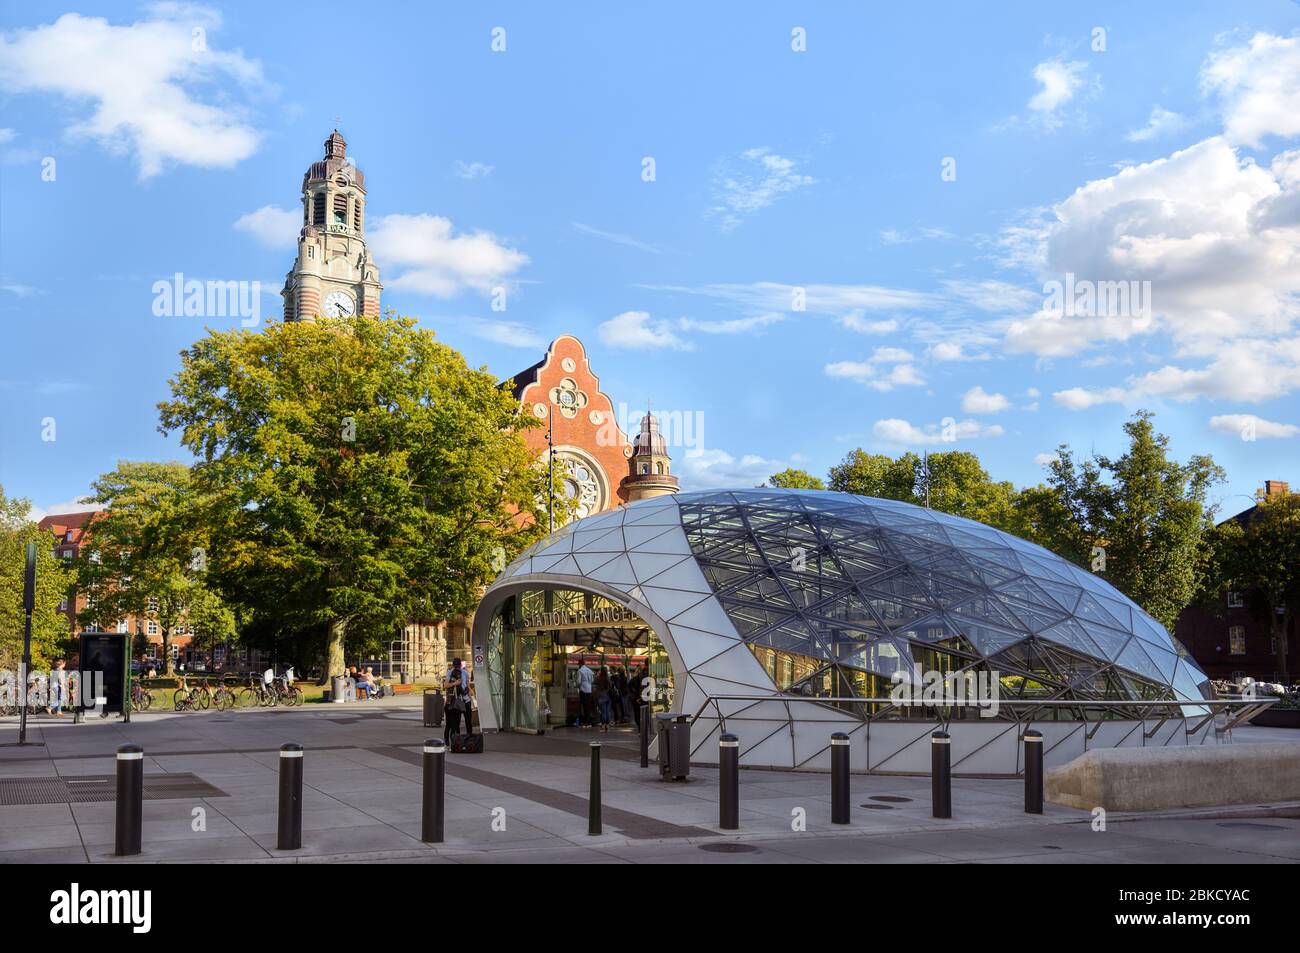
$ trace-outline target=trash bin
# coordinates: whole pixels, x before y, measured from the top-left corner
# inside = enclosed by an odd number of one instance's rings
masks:
[[[345,701],[345,691],[346,676],[339,675],[331,677],[331,686],[330,690],[332,703],[341,703]]]
[[[657,746],[657,758],[660,770],[661,780],[684,780],[689,776],[691,743],[690,738],[690,725],[688,717],[681,713],[656,713],[654,723]]]
[[[440,727],[442,723],[445,704],[445,700],[440,689],[426,689],[423,695],[423,727]]]
[[[357,699],[356,694],[356,680],[350,676],[344,679],[344,685],[343,696],[345,701],[354,703]]]

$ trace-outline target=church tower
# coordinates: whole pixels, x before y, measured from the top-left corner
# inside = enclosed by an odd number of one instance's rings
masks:
[[[335,317],[357,314],[378,318],[380,311],[380,291],[379,270],[366,248],[364,228],[366,192],[363,173],[346,159],[346,142],[336,128],[326,141],[324,158],[313,162],[304,175],[302,187],[303,223],[298,242],[298,255],[283,287],[284,321],[310,320],[319,314]]]
[[[628,476],[624,478],[623,485],[629,503],[678,492],[678,478],[670,473],[670,458],[666,449],[666,441],[659,429],[657,419],[648,411],[641,421],[640,431],[633,440]]]

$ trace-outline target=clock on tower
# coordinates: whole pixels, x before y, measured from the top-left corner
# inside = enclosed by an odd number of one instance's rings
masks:
[[[302,188],[303,222],[299,237],[297,258],[286,278],[283,294],[285,321],[310,320],[319,315],[342,317],[357,314],[378,318],[380,311],[379,269],[367,250],[364,231],[366,193],[363,173],[346,158],[346,142],[336,129],[325,142],[325,158],[313,162],[304,175]]]

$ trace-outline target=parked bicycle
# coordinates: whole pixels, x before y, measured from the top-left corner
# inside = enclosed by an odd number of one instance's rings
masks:
[[[131,706],[134,711],[146,711],[150,708],[154,701],[154,697],[151,691],[143,687],[139,679],[134,679],[131,684]]]

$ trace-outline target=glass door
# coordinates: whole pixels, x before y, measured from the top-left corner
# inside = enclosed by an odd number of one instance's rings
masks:
[[[548,654],[543,651],[543,637],[515,635],[513,639],[510,679],[511,703],[509,729],[532,734],[542,733],[546,723],[541,713],[543,706],[542,693],[545,680],[544,663]]]

